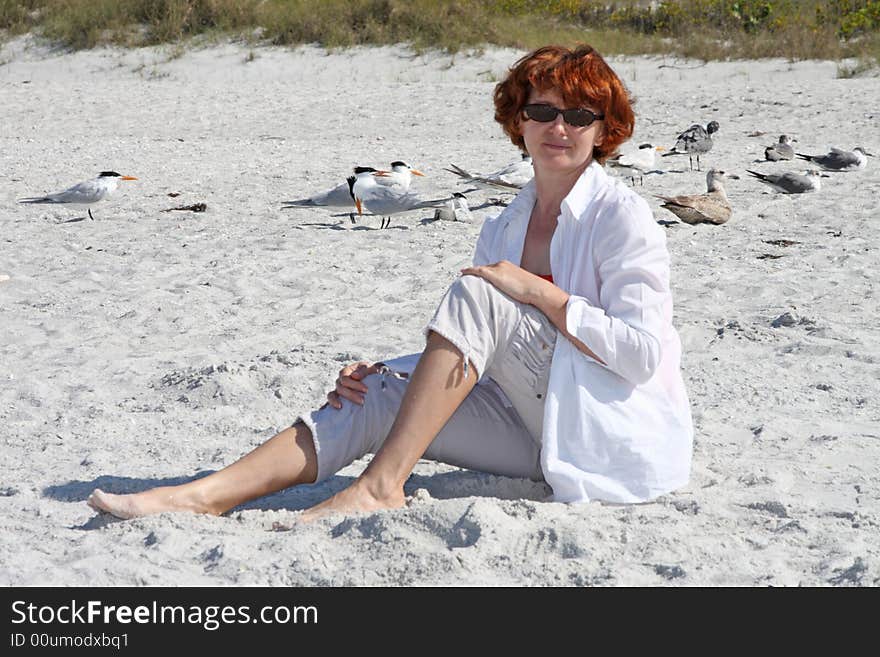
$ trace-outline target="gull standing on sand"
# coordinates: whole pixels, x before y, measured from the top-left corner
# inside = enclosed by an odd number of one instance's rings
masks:
[[[819,191],[821,187],[820,182],[820,177],[829,177],[816,170],[807,170],[802,174],[791,172],[783,174],[764,174],[748,170],[746,171],[761,182],[782,193],[791,194],[803,193],[815,191]]]
[[[708,223],[719,225],[727,222],[733,212],[728,199],[723,184],[724,180],[740,178],[738,176],[713,168],[708,171],[706,176],[708,190],[706,194],[690,195],[683,195],[671,197],[655,195],[664,201],[662,207],[670,211],[685,223],[689,224]]]
[[[867,152],[863,147],[857,146],[851,151],[847,151],[834,147],[831,148],[829,153],[822,155],[808,155],[796,153],[797,157],[812,162],[829,171],[841,172],[861,170],[865,168],[867,161],[867,156],[873,156],[873,154]]]
[[[629,177],[633,186],[637,177],[643,186],[643,176],[655,168],[655,155],[658,150],[663,150],[663,147],[655,147],[649,143],[644,143],[639,145],[636,150],[619,154],[607,160],[606,164],[617,171],[621,176]]]
[[[682,155],[686,154],[689,156],[690,168],[693,169],[693,159],[696,158],[697,164],[697,170],[700,170],[700,155],[708,152],[713,146],[712,134],[716,133],[719,129],[719,123],[713,120],[707,124],[706,128],[694,123],[690,128],[678,135],[675,146],[667,153],[662,154],[664,157],[674,155]]]
[[[791,144],[794,140],[784,134],[779,136],[778,142],[765,148],[765,160],[769,161],[792,160],[796,154]]]
[[[91,206],[109,197],[116,189],[119,181],[124,180],[128,181],[137,180],[136,177],[122,175],[114,171],[103,171],[96,178],[79,183],[63,191],[40,197],[32,197],[19,200],[19,203],[32,204],[62,204],[77,207],[87,207],[89,219],[94,219],[91,212]]]
[[[454,164],[444,170],[451,172],[469,182],[475,183],[479,185],[512,193],[517,192],[529,182],[534,176],[534,172],[531,156],[524,152],[519,160],[491,173],[483,174],[473,174]]]

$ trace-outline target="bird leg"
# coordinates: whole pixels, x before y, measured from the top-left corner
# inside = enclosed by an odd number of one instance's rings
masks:
[[[90,219],[93,220],[94,220],[92,215],[91,210],[92,209],[88,208],[88,214]]]

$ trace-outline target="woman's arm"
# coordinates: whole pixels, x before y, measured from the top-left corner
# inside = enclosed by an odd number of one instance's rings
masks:
[[[666,308],[671,312],[671,297],[669,289],[669,261],[664,235],[656,225],[647,204],[632,199],[607,210],[594,231],[593,254],[598,271],[599,305],[594,305],[586,297],[570,294],[550,282],[506,261],[466,268],[461,273],[481,276],[517,301],[534,305],[547,315],[558,329],[583,353],[632,383],[644,383],[652,377],[661,359],[662,336],[667,322]]]
[[[572,295],[567,303],[566,316],[567,329],[592,349],[605,363],[608,368],[632,383],[641,384],[650,379],[661,362],[663,338],[671,318],[671,293],[669,287],[669,259],[664,233],[657,225],[647,204],[642,199],[628,199],[607,210],[598,220],[593,233],[592,250],[598,281],[599,300],[597,305],[583,296]]]

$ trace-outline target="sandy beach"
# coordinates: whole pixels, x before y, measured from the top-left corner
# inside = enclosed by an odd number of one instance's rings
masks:
[[[428,174],[413,185],[430,198],[466,189],[445,167],[451,162],[478,173],[497,169],[519,156],[492,117],[492,89],[522,52],[502,49],[453,56],[391,47],[335,51],[221,45],[185,52],[162,48],[57,53],[20,38],[0,47],[0,240],[0,433],[4,455],[0,503],[0,585],[459,586],[877,586],[880,580],[880,336],[877,326],[880,222],[880,157],[870,158],[864,171],[829,174],[818,193],[779,195],[744,173],[804,170],[807,162],[763,162],[764,149],[783,133],[796,137],[796,151],[813,154],[860,145],[880,156],[880,76],[838,78],[835,62],[740,61],[708,64],[662,57],[608,58],[638,100],[635,141],[667,147],[692,123],[719,122],[714,148],[692,172],[685,157],[657,158],[659,170],[637,187],[662,221],[676,220],[653,195],[705,192],[705,171],[713,166],[741,176],[726,187],[735,213],[725,225],[667,225],[675,309],[696,433],[690,485],[653,503],[635,506],[550,504],[547,486],[421,461],[407,484],[408,508],[274,531],[273,523],[293,523],[298,512],[346,486],[367,464],[360,460],[329,481],[254,501],[220,518],[166,514],[124,522],[98,515],[84,503],[93,488],[129,493],[211,472],[231,462],[322,402],[340,367],[355,360],[387,358],[421,350],[423,328],[446,287],[470,261],[483,218],[501,211],[491,205],[475,212],[473,223],[432,221],[433,210],[397,216],[385,231],[373,216],[352,224],[346,215],[326,209],[281,210],[281,201],[304,197],[339,183],[355,165],[386,166],[399,158]],[[80,222],[83,212],[59,206],[20,206],[18,199],[60,190],[104,169],[136,177]],[[472,206],[501,194],[479,190],[468,195]],[[205,213],[162,210],[205,202]]]

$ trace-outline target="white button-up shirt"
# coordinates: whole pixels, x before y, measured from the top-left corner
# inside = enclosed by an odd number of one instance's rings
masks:
[[[673,308],[669,280],[669,258],[664,230],[658,226],[646,201],[619,181],[610,178],[597,162],[591,163],[564,200],[549,250],[554,283],[571,295],[566,310],[566,328],[607,364],[603,365],[579,350],[560,333],[555,345],[544,412],[541,462],[545,480],[552,487],[555,501],[570,502],[597,500],[619,503],[644,502],[685,485],[689,480],[693,435],[690,407],[680,369],[681,342],[672,323]],[[532,180],[499,216],[485,220],[476,248],[474,265],[484,265],[507,260],[519,266],[536,191]]]

